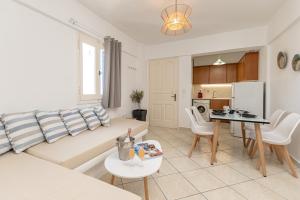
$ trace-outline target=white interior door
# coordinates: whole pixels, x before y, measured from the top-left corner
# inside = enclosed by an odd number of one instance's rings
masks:
[[[149,112],[150,118],[150,125],[154,126],[167,127],[174,128],[178,126],[177,106],[177,102],[178,96],[177,98],[178,76],[178,58],[169,58],[171,59],[154,60],[150,61],[149,66],[149,91],[150,103],[149,107],[150,113]]]

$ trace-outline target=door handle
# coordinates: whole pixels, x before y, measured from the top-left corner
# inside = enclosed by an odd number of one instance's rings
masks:
[[[176,101],[176,94],[173,94],[175,95],[170,96],[174,98],[174,101]]]

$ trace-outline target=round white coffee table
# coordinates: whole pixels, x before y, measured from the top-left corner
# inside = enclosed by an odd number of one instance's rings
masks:
[[[143,160],[144,161],[135,161],[139,159],[137,158],[132,159],[134,160],[124,161],[120,160],[118,154],[118,151],[113,153],[107,157],[104,164],[107,171],[112,174],[111,184],[114,184],[114,181],[115,177],[130,179],[143,178],[144,180],[144,184],[145,200],[149,200],[148,188],[148,184],[147,177],[159,171],[162,161],[163,157],[161,156],[156,157]],[[158,149],[162,150],[159,142],[154,140],[146,140],[148,141],[143,141],[143,143],[154,144]]]

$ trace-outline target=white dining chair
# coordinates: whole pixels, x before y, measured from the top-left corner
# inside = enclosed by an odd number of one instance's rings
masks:
[[[200,141],[200,137],[206,137],[211,148],[212,150],[212,142],[213,130],[213,126],[209,125],[198,124],[198,123],[195,116],[192,112],[192,108],[191,107],[189,108],[185,108],[185,110],[189,117],[191,126],[192,133],[194,134],[194,137],[192,145],[190,151],[188,155],[189,159],[192,155],[192,151],[193,152],[197,145]]]
[[[213,122],[209,122],[205,121],[203,117],[197,108],[198,107],[192,106],[191,108],[198,124],[200,125],[207,126],[214,126],[214,123]]]
[[[269,120],[270,122],[270,124],[265,124],[260,126],[262,132],[263,131],[270,131],[276,127],[283,119],[286,115],[287,112],[283,110],[279,109],[272,114]],[[248,154],[249,154],[252,159],[254,155],[253,152],[254,147],[256,138],[255,128],[254,128],[253,124],[249,125],[245,125],[245,130],[248,136],[246,147],[248,147]],[[269,146],[271,151],[272,153],[273,151],[273,150],[272,146]]]
[[[296,170],[295,165],[289,154],[288,150],[286,146],[291,143],[292,137],[292,136],[296,131],[300,123],[300,115],[295,113],[290,113],[292,114],[287,115],[275,128],[269,131],[262,131],[262,139],[264,143],[272,145],[272,147],[274,147],[275,152],[278,159],[282,164],[285,159],[291,171],[291,173],[294,177],[298,177],[297,174]],[[254,151],[256,152],[257,150],[257,146],[256,144]]]

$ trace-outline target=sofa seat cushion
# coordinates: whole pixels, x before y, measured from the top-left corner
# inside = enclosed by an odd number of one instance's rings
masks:
[[[148,128],[148,123],[131,119],[120,118],[116,118],[111,121],[111,127],[100,127],[95,130],[91,131],[86,131],[74,137],[67,136],[51,144],[45,143],[40,144],[28,149],[26,152],[36,157],[56,163],[65,167],[73,169],[90,160],[110,149],[116,145],[116,138],[122,135],[126,135],[128,128],[132,128],[132,134],[134,135],[139,133],[144,130]]]
[[[38,200],[42,199],[47,200],[93,200],[106,199],[139,200],[141,198],[133,194],[115,187],[96,179],[92,178],[80,173],[37,158],[25,153],[16,154],[11,152],[5,154],[0,156],[0,177],[1,199],[10,200]]]

